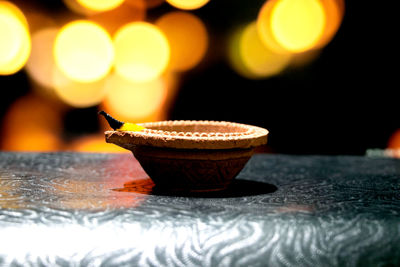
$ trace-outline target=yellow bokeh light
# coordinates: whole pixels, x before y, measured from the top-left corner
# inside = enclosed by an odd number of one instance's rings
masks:
[[[239,47],[242,60],[247,69],[257,77],[266,77],[275,75],[279,73],[289,64],[291,57],[289,54],[279,54],[274,52],[263,44],[258,34],[257,27],[256,23],[254,22],[247,26],[244,30],[242,35],[240,39]]]
[[[101,135],[91,135],[82,137],[75,140],[69,145],[67,150],[82,152],[93,152],[100,153],[104,152],[111,153],[130,153],[130,151],[122,148],[113,144],[107,143],[105,141],[104,134],[99,134]]]
[[[68,77],[61,71],[56,67],[53,70],[53,75],[54,90],[59,98],[64,102],[69,105],[73,107],[82,108],[93,106],[99,104],[103,99],[106,93],[106,89],[104,83],[106,78],[89,83],[85,82],[81,82],[73,80]]]
[[[324,31],[317,45],[317,48],[320,48],[324,46],[331,41],[331,40],[336,33],[339,28],[343,18],[344,12],[344,0],[322,0],[321,2],[323,6],[325,12],[326,18],[326,22],[325,26]]]
[[[179,9],[188,10],[192,10],[197,9],[205,5],[210,1],[208,0],[166,0],[169,4]]]
[[[122,4],[124,0],[76,0],[78,3],[87,8],[91,10],[98,11],[105,11],[113,9],[117,7]]]
[[[112,10],[95,14],[88,17],[90,20],[100,25],[105,29],[112,35],[123,25],[135,21],[143,21],[146,16],[146,7],[143,0],[138,1],[136,6],[132,6],[125,3]]]
[[[389,139],[388,144],[388,148],[391,149],[400,149],[400,129],[397,129],[391,136]]]
[[[56,38],[53,51],[56,64],[63,73],[71,79],[81,82],[93,82],[101,79],[107,75],[113,65],[114,57],[114,51],[111,38],[105,30],[93,22],[79,20],[66,24],[60,31]]]
[[[124,77],[133,81],[140,82],[148,81],[156,78],[164,72],[168,64],[170,56],[170,47],[167,39],[158,27],[146,22],[133,22],[124,26],[115,33],[114,42],[116,56],[115,61],[115,68],[117,73]]]
[[[31,43],[29,31],[25,17],[19,9],[14,5],[8,2],[0,1],[0,35],[1,39],[0,46],[0,75],[8,75],[13,74],[20,70],[24,66],[28,59],[31,48]]]
[[[203,23],[199,18],[192,14],[184,12],[171,12],[161,17],[156,23],[156,24],[165,34],[168,39],[171,49],[171,56],[169,64],[169,69],[179,71],[184,71],[192,68],[199,63],[205,54],[208,46],[208,37],[206,29]]]
[[[265,46],[277,53],[285,54],[290,53],[290,52],[279,43],[277,41],[272,33],[271,28],[271,12],[273,9],[275,5],[278,0],[269,0],[263,5],[259,13],[257,20],[257,25],[258,33],[262,42],[263,42]]]
[[[320,0],[281,0],[276,2],[271,12],[271,31],[275,38],[283,47],[292,52],[302,52],[314,48],[321,37],[323,33],[325,25],[325,12]]]
[[[167,87],[164,81],[160,78],[144,83],[135,83],[116,74],[114,74],[108,78],[106,84],[107,90],[107,94],[104,101],[105,110],[119,119],[131,122],[137,122],[144,121],[159,110],[165,101],[167,94]]]
[[[124,0],[126,1],[124,2],[133,7],[140,7],[140,8],[144,5],[145,8],[148,9],[154,8],[160,6],[163,2],[164,4],[165,0]]]
[[[241,27],[232,33],[230,38],[229,40],[228,53],[227,55],[231,66],[237,73],[246,78],[253,79],[255,79],[260,78],[251,72],[250,72],[244,64],[242,58],[240,49],[240,45],[241,39],[244,29],[244,27]]]
[[[55,66],[54,58],[52,52],[53,44],[59,30],[58,28],[48,28],[35,32],[32,36],[32,50],[28,61],[26,65],[26,69],[30,77],[36,82],[42,86],[49,88],[53,88],[54,84],[53,79],[53,70]]]
[[[61,149],[62,143],[59,137],[62,129],[61,118],[59,110],[42,99],[34,95],[28,95],[18,99],[18,100],[11,105],[4,118],[0,141],[1,145],[1,149],[12,151],[52,151]]]

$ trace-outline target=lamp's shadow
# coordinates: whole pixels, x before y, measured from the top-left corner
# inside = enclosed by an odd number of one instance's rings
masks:
[[[177,196],[190,197],[213,198],[230,198],[252,196],[267,194],[275,192],[278,188],[274,185],[262,182],[252,181],[250,180],[236,179],[225,189],[220,191],[200,192],[175,191],[168,188],[159,187],[154,184],[151,179],[139,179],[141,180],[136,180],[125,183],[123,188],[112,189],[115,191],[124,192],[131,192],[144,194],[148,195],[165,196]]]

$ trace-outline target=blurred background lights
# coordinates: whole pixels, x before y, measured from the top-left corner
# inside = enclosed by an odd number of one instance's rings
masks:
[[[26,69],[30,77],[36,82],[40,85],[51,89],[54,87],[53,76],[53,69],[55,68],[55,64],[53,55],[52,50],[54,43],[56,37],[59,30],[58,28],[47,28],[35,32],[32,36],[32,50],[28,61],[26,65]]]
[[[62,149],[62,143],[60,137],[62,128],[61,115],[59,110],[48,102],[41,98],[32,94],[29,94],[20,98],[11,105],[4,118],[2,128],[1,149],[12,151],[52,151]]]
[[[179,9],[188,10],[192,10],[197,9],[205,5],[210,1],[208,0],[166,0],[169,4]]]
[[[165,34],[169,42],[171,50],[171,55],[169,65],[169,69],[177,71],[183,71],[191,69],[201,61],[205,54],[208,46],[208,36],[207,31],[202,21],[193,14],[184,12],[171,12],[162,16],[156,23],[156,24]]]
[[[136,83],[126,79],[116,74],[109,77],[106,83],[108,93],[105,98],[104,103],[105,110],[120,120],[136,122],[143,122],[148,120],[155,113],[161,109],[165,101],[167,94],[167,86],[162,78],[155,79],[148,82]]]
[[[58,97],[65,103],[73,107],[79,108],[83,108],[93,106],[99,104],[103,99],[106,93],[106,89],[104,85],[105,78],[92,82],[82,82],[71,79],[56,67],[53,70],[52,77],[54,84],[54,89]]]
[[[81,82],[92,82],[105,77],[112,67],[114,58],[114,51],[111,39],[105,30],[93,22],[79,20],[66,24],[60,31],[56,38],[54,46],[54,52],[55,62],[62,72],[71,79]]]
[[[118,74],[133,81],[140,82],[148,81],[158,77],[166,70],[170,56],[170,47],[167,39],[158,27],[146,22],[133,22],[128,24],[127,24],[117,31],[114,38],[114,43],[116,56],[115,61],[115,68]]]
[[[271,30],[277,41],[286,49],[292,52],[302,52],[313,48],[320,39],[323,33],[325,25],[325,13],[320,0],[281,0],[276,2],[271,12]]]
[[[124,0],[76,0],[78,3],[87,8],[91,10],[98,11],[105,11],[113,9],[117,7],[122,4]]]
[[[282,71],[285,67],[289,64],[291,56],[288,54],[279,54],[274,52],[262,43],[260,39],[257,31],[257,27],[255,21],[247,26],[244,30],[239,43],[240,55],[242,58],[243,63],[248,70],[257,77],[266,77],[275,75]]]
[[[278,42],[277,41],[271,30],[271,12],[273,9],[275,5],[278,0],[268,0],[270,1],[266,1],[259,12],[257,20],[257,27],[260,40],[264,43],[264,45],[273,50],[274,52],[283,54],[287,53],[291,53],[286,49]]]
[[[326,45],[334,36],[339,28],[343,18],[344,12],[344,0],[325,0],[320,2],[324,9],[326,17],[326,21],[323,33],[318,43],[317,44],[317,48],[320,48]]]
[[[0,39],[1,37],[0,46],[0,75],[8,75],[13,74],[20,70],[25,64],[30,54],[31,46],[30,36],[28,26],[25,18],[21,11],[14,5],[5,1],[0,1]]]
[[[125,3],[134,7],[141,7],[144,5],[145,8],[147,9],[151,9],[159,6],[165,2],[165,0],[125,0]]]
[[[140,21],[145,19],[146,15],[146,8],[144,0],[136,0],[136,4],[135,6],[124,3],[116,8],[109,11],[101,12],[90,15],[88,18],[92,21],[100,25],[105,29],[112,35],[121,27],[125,24],[135,21]]]
[[[78,138],[72,142],[68,145],[68,150],[82,152],[94,152],[99,153],[103,152],[114,153],[130,153],[130,151],[122,148],[113,144],[107,143],[104,140],[104,135],[102,134],[95,134],[93,135],[89,135]]]

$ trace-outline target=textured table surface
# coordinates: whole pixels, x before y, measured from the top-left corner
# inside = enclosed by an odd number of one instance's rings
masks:
[[[156,189],[131,154],[88,154],[66,153],[35,154],[29,153],[0,153],[0,266],[5,265],[25,266],[29,264],[59,266],[186,266],[400,266],[400,161],[393,159],[341,156],[296,156],[260,154],[253,156],[230,189],[224,192],[207,195],[176,195]]]

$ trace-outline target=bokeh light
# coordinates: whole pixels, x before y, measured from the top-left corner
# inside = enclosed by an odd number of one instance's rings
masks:
[[[97,13],[90,16],[89,17],[90,20],[98,24],[108,31],[112,35],[121,27],[126,24],[135,21],[141,21],[145,19],[146,15],[146,8],[144,0],[137,0],[135,6],[129,5],[126,2],[116,8],[109,11]]]
[[[55,67],[55,63],[52,51],[55,39],[58,33],[59,29],[54,27],[40,30],[36,32],[32,35],[32,49],[28,62],[27,60],[26,69],[30,77],[36,82],[40,85],[51,90],[54,86],[53,75],[53,71]]]
[[[77,0],[63,0],[64,4],[72,11],[77,14],[88,16],[88,15],[92,15],[99,12],[97,12],[86,7],[77,2]]]
[[[208,0],[166,0],[169,4],[179,9],[188,10],[192,10],[197,9],[204,6],[205,5],[210,1]]]
[[[257,26],[258,32],[260,39],[264,44],[266,46],[270,49],[277,53],[286,54],[290,52],[281,45],[276,39],[271,30],[271,12],[275,5],[278,0],[270,0],[265,2],[265,3],[260,10],[258,15],[257,22]]]
[[[98,11],[107,11],[115,8],[122,4],[124,0],[76,0],[78,3],[87,8],[91,10]]]
[[[107,143],[106,144],[104,134],[96,134],[92,135],[89,135],[81,137],[75,140],[68,146],[67,150],[75,151],[80,152],[93,152],[100,153],[104,152],[113,153],[130,153],[130,151],[122,148],[113,144]]]
[[[165,2],[165,0],[125,0],[125,3],[132,6],[137,8],[138,6],[141,7],[142,7],[144,3],[144,5],[146,9],[151,9],[159,6]]]
[[[79,20],[66,24],[60,31],[56,38],[53,49],[56,64],[63,73],[71,79],[81,82],[92,82],[104,78],[110,70],[113,64],[114,56],[114,51],[111,39],[107,32],[95,23],[83,20]]]
[[[388,144],[388,148],[391,149],[400,149],[400,128],[393,133],[389,139]]]
[[[106,89],[104,83],[106,78],[92,82],[82,82],[73,80],[68,77],[61,71],[56,67],[53,70],[53,74],[52,76],[54,84],[54,89],[58,97],[65,103],[73,107],[79,108],[83,108],[93,106],[99,104],[103,99],[106,93]]]
[[[323,33],[326,19],[324,9],[320,1],[318,0],[282,0],[276,2],[271,12],[271,31],[275,38],[283,47],[292,52],[302,52],[313,48],[319,41]]]
[[[184,12],[170,12],[161,17],[156,23],[156,24],[165,34],[169,42],[171,50],[171,55],[169,65],[169,69],[179,71],[184,71],[192,68],[200,62],[206,53],[208,45],[208,36],[207,31],[203,23],[199,18],[192,14]]]
[[[0,1],[0,35],[1,39],[0,46],[0,75],[10,75],[16,73],[24,66],[28,59],[31,48],[31,41],[28,26],[25,18],[22,12],[15,5],[5,1]]]
[[[321,48],[331,41],[334,36],[338,30],[341,24],[343,18],[344,12],[344,0],[325,0],[321,2],[325,12],[326,17],[326,21],[323,33],[319,41],[316,46],[317,48]]]
[[[267,77],[275,75],[279,73],[289,64],[291,57],[289,54],[279,54],[274,52],[262,43],[258,34],[256,22],[253,22],[245,28],[241,37],[239,45],[240,53],[243,62],[247,69],[256,76],[261,77]]]
[[[227,54],[229,62],[232,68],[240,75],[246,78],[251,79],[255,79],[260,78],[251,72],[250,72],[244,64],[243,61],[240,50],[240,44],[242,35],[245,27],[239,27],[239,29],[237,29],[232,33],[230,38],[228,44]]]
[[[160,78],[143,83],[136,83],[126,79],[117,74],[114,74],[108,78],[106,83],[107,93],[103,104],[106,111],[121,120],[129,122],[143,122],[155,117],[153,115],[159,111],[165,101],[167,94],[167,84]]]
[[[164,72],[168,64],[170,56],[170,47],[167,39],[158,27],[146,22],[133,22],[124,26],[115,33],[114,42],[116,56],[115,61],[115,68],[118,74],[133,81],[140,82],[148,81],[156,78]]]
[[[2,128],[1,149],[11,151],[49,151],[60,150],[62,147],[62,143],[60,137],[62,129],[61,116],[58,109],[42,99],[34,95],[27,95],[19,99],[10,106],[4,118]]]

